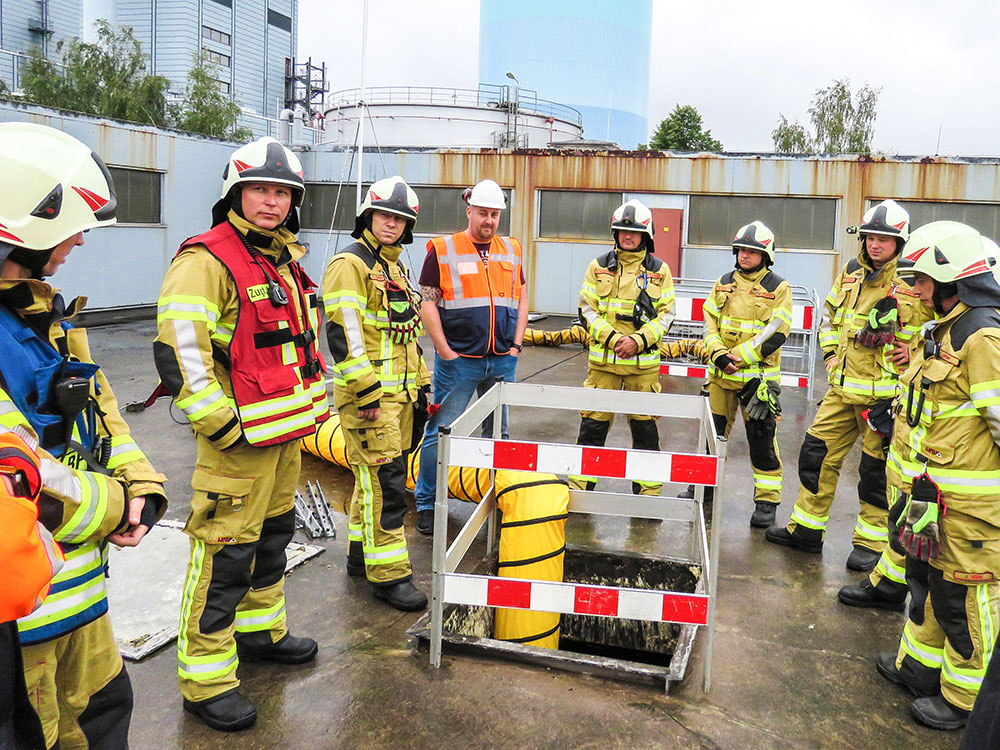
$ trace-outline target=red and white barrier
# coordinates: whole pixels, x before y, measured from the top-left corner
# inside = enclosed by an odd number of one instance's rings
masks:
[[[475,468],[517,470],[536,472],[651,481],[656,480],[682,484],[716,485],[718,457],[710,455],[687,454],[546,443],[534,443],[466,437],[451,437],[450,465]]]
[[[590,615],[657,622],[668,622],[703,626],[708,624],[709,595],[694,594],[517,579],[477,576],[453,573],[444,576],[444,601],[453,604],[496,607],[581,615]]]
[[[708,374],[708,368],[697,366],[676,365],[665,362],[660,365],[659,374],[683,377],[693,377],[701,379],[707,378]],[[807,377],[790,374],[782,374],[780,377],[780,384],[785,387],[808,388],[809,384],[809,380]]]
[[[707,298],[677,296],[675,306],[675,318],[678,323],[693,322],[704,323],[703,307]],[[810,331],[813,325],[815,306],[802,304],[793,304],[791,329]]]

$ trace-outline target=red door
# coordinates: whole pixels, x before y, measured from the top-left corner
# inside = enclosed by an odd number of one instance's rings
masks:
[[[683,214],[683,209],[672,209],[652,208],[651,212],[655,229],[654,238],[654,255],[663,260],[669,265],[672,275],[676,277],[680,275],[680,258],[682,234]]]

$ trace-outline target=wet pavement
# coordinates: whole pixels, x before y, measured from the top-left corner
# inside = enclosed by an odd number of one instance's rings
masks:
[[[346,519],[342,510],[352,486],[350,472],[304,454],[300,488],[307,480],[320,481],[335,511],[338,539],[314,541],[327,551],[291,573],[285,585],[291,631],[316,638],[321,648],[314,664],[288,667],[255,663],[239,667],[244,690],[257,704],[260,718],[254,728],[232,736],[214,732],[182,711],[172,646],[128,667],[136,694],[130,742],[134,748],[563,748],[958,748],[961,733],[940,733],[917,726],[909,716],[909,694],[878,676],[872,662],[878,651],[896,650],[903,614],[847,608],[836,601],[838,587],[862,577],[845,569],[856,510],[857,446],[845,464],[823,555],[808,555],[769,544],[748,523],[752,509],[752,479],[745,433],[738,423],[729,444],[726,501],[714,525],[722,534],[717,617],[711,693],[702,693],[705,637],[698,635],[685,680],[671,691],[446,651],[440,669],[430,668],[426,651],[415,650],[405,631],[418,618],[373,600],[366,583],[345,575]],[[188,426],[173,421],[182,415],[162,400],[147,412],[126,415],[134,435],[158,469],[168,475],[169,520],[186,518],[195,448]],[[151,355],[152,321],[90,329],[92,349],[105,368],[122,404],[146,398],[156,384]],[[571,541],[666,555],[659,527],[623,519],[571,517],[567,531]],[[796,462],[800,442],[814,412],[801,390],[787,390],[782,396],[784,415],[778,432],[785,469],[785,486],[778,519],[786,522],[797,491]],[[580,347],[525,348],[517,375],[528,382],[579,385],[584,379],[587,358]],[[512,438],[573,443],[579,420],[573,412],[512,409]],[[416,584],[429,594],[431,539],[415,532],[413,512],[405,520]],[[664,450],[692,450],[695,424],[662,419],[659,429]],[[454,535],[475,506],[452,500],[448,534]],[[697,394],[697,380],[663,377],[664,391]],[[611,430],[608,446],[626,447],[629,431],[622,417]],[[537,327],[558,328],[566,321],[550,318]]]

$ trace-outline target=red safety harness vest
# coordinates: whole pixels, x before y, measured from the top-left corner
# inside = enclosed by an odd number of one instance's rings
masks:
[[[238,310],[236,326],[229,350],[230,372],[234,400],[245,438],[251,445],[264,446],[281,444],[312,434],[317,424],[326,420],[329,414],[324,375],[326,368],[316,343],[318,315],[314,284],[297,262],[289,262],[289,269],[297,287],[292,291],[268,258],[253,258],[251,250],[228,222],[223,222],[207,232],[184,241],[180,249],[197,244],[204,245],[226,268],[238,290]],[[271,290],[284,294],[285,304],[273,304]],[[292,292],[297,294],[302,310],[301,316],[297,313]]]

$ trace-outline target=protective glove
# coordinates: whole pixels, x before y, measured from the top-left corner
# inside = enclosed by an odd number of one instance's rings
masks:
[[[899,317],[897,300],[893,297],[885,297],[877,302],[869,313],[867,321],[864,327],[857,336],[858,343],[867,348],[881,348],[892,341],[899,329]]]
[[[894,417],[892,408],[893,402],[891,399],[887,399],[878,401],[871,407],[862,411],[861,415],[871,429],[884,438],[891,438],[893,433]]]
[[[430,385],[425,385],[417,393],[413,408],[412,440],[411,445],[416,446],[422,438],[425,426],[430,417],[436,412],[439,405],[430,405],[429,401]],[[432,406],[436,407],[433,412],[429,409]]]
[[[720,371],[724,371],[730,365],[735,363],[733,359],[726,353],[721,353],[714,360],[714,364]]]
[[[925,562],[930,559],[937,559],[940,551],[940,520],[946,513],[946,507],[936,483],[924,472],[913,481],[912,490],[902,515],[903,521],[899,537],[900,542],[910,556]]]
[[[746,410],[747,420],[764,420],[772,415],[776,416],[782,412],[779,399],[780,391],[780,385],[774,381],[764,381],[759,378],[754,378],[746,383],[740,393],[740,400]]]

